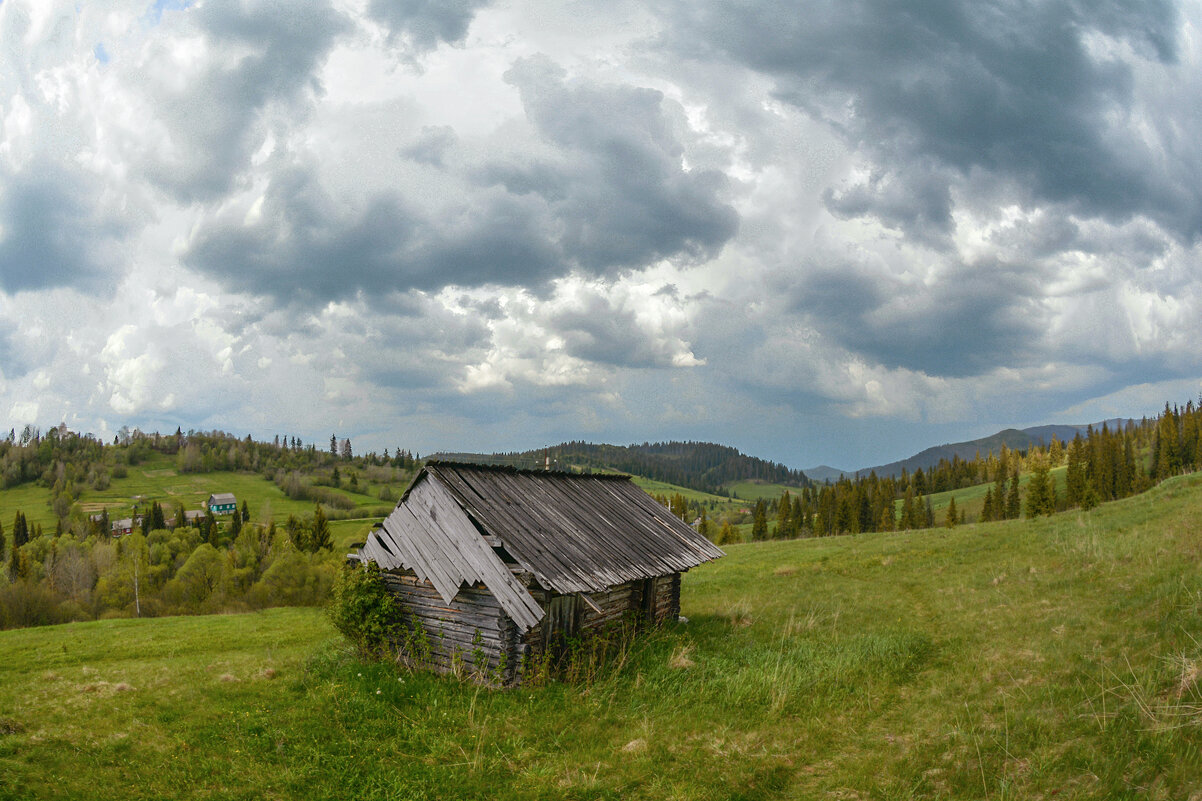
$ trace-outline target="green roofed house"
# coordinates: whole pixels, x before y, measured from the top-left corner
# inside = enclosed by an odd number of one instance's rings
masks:
[[[234,494],[230,493],[217,493],[210,495],[206,503],[208,510],[215,515],[235,513],[237,506],[237,502]]]

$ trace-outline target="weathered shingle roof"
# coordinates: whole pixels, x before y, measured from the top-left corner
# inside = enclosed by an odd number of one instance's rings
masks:
[[[235,503],[236,499],[234,493],[215,493],[209,496],[209,502],[221,505],[226,504]]]
[[[540,586],[560,593],[593,592],[633,580],[680,572],[722,556],[723,552],[644,493],[624,475],[583,475],[432,462],[418,475],[382,528],[374,531],[359,554],[388,568],[405,567],[430,580],[448,603],[462,584],[480,581],[490,588],[510,616],[525,630],[535,624],[544,614],[502,559],[504,552],[521,568],[532,573]]]

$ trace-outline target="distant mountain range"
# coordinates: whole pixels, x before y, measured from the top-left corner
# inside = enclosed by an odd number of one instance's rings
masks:
[[[525,468],[615,470],[706,492],[725,495],[727,485],[741,481],[755,481],[792,486],[804,486],[811,482],[834,482],[841,476],[867,475],[874,470],[879,477],[900,476],[903,470],[911,473],[921,467],[925,470],[935,466],[943,459],[951,461],[955,455],[966,460],[1000,450],[1002,446],[1021,451],[1036,445],[1048,445],[1053,435],[1066,444],[1079,432],[1085,434],[1087,425],[1046,425],[1022,429],[1007,429],[980,439],[931,447],[903,460],[858,470],[844,470],[824,465],[802,471],[745,454],[732,447],[706,442],[667,442],[634,444],[623,446],[575,441],[521,452],[483,454],[475,453],[436,453],[428,458],[486,464],[502,464]],[[1125,426],[1129,420],[1116,418],[1104,422],[1108,427]],[[1099,430],[1103,422],[1093,424]]]
[[[931,447],[903,460],[856,470],[844,470],[824,465],[804,470],[806,476],[816,482],[836,481],[844,475],[850,478],[875,472],[879,477],[900,476],[903,470],[911,473],[920,468],[926,470],[937,465],[943,459],[950,461],[957,455],[965,461],[974,458],[978,453],[983,456],[990,452],[999,453],[1003,445],[1012,450],[1025,450],[1036,445],[1047,446],[1054,436],[1062,442],[1067,444],[1078,433],[1084,435],[1089,425],[1044,425],[1023,429],[1007,429],[980,439]],[[1120,417],[1092,424],[1096,431],[1105,424],[1111,429],[1125,426],[1132,421]]]

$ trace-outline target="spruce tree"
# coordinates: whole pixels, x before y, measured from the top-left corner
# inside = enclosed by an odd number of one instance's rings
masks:
[[[1079,433],[1077,434],[1069,445],[1067,458],[1066,483],[1066,501],[1069,507],[1077,507],[1082,505],[1086,486],[1086,480],[1083,461],[1084,457],[1084,445]]]
[[[1032,473],[1027,488],[1026,513],[1027,517],[1031,518],[1043,515],[1051,515],[1055,510],[1055,493],[1046,458],[1040,455],[1032,463]]]
[[[987,489],[980,518],[980,522],[990,522],[996,519],[995,510],[995,500],[993,492],[993,487],[991,484]]]
[[[792,519],[793,505],[789,491],[785,490],[779,502],[778,515],[775,536],[780,539],[785,539],[791,536]]]
[[[322,507],[320,503],[315,505],[315,510],[311,537],[309,543],[309,550],[314,553],[320,550],[331,550],[333,546],[330,528]]]
[[[914,486],[911,484],[907,486],[903,499],[900,526],[901,530],[909,530],[917,528],[917,520],[914,505]]]
[[[1064,460],[1064,449],[1062,444],[1059,440],[1057,436],[1053,433],[1048,451],[1049,462],[1052,467],[1058,466]]]
[[[308,532],[303,524],[295,516],[290,514],[287,519],[285,525],[285,531],[289,539],[294,548],[299,551],[305,551],[309,550],[309,541]]]
[[[955,527],[959,522],[959,518],[954,495],[950,500],[946,512],[945,525],[949,528]]]
[[[1006,519],[1017,519],[1021,513],[1021,506],[1019,494],[1019,469],[1016,463],[1013,473],[1006,501],[1005,515]],[[1038,458],[1043,459],[1042,453]]]
[[[760,541],[767,538],[768,528],[766,514],[766,507],[762,499],[756,501],[753,511],[752,538],[753,541]]]

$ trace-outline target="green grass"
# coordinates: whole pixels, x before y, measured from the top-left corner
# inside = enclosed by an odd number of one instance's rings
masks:
[[[151,460],[128,468],[127,477],[113,479],[109,487],[104,491],[86,490],[78,501],[86,512],[94,513],[107,506],[113,519],[130,516],[135,502],[144,507],[154,501],[161,502],[168,517],[178,501],[190,510],[200,509],[211,493],[233,492],[240,503],[247,501],[253,520],[261,522],[273,520],[280,524],[291,514],[299,517],[312,516],[314,507],[313,501],[291,499],[271,481],[257,474],[227,471],[204,473],[178,473],[172,458],[156,454]],[[46,531],[54,530],[55,518],[49,505],[50,491],[31,482],[20,486],[0,491],[0,520],[7,531],[16,512],[23,511],[31,524],[41,524]],[[344,487],[336,491],[353,501],[356,508],[367,513],[393,505],[396,501],[381,501],[378,496],[381,485],[360,479],[362,492],[348,491],[344,477]],[[403,483],[390,484],[397,498],[404,488]]]
[[[643,640],[623,666],[586,687],[551,686],[499,691],[354,660],[317,610],[279,610],[239,616],[109,621],[0,633],[0,798],[649,798],[901,798],[1188,799],[1202,788],[1202,475],[1171,480],[1146,495],[1050,518],[911,532],[730,546],[727,558],[685,576],[682,611],[692,620]]]
[[[633,483],[651,495],[661,495],[669,497],[675,494],[682,494],[687,500],[707,504],[713,503],[720,509],[724,509],[732,505],[729,498],[683,487],[665,482],[645,478],[638,476],[632,476]]]
[[[756,500],[762,499],[766,501],[778,499],[785,491],[789,491],[791,495],[795,495],[799,492],[799,488],[778,484],[773,484],[757,481],[741,481],[729,483],[725,486],[740,500],[735,503],[741,507],[749,506],[748,501],[753,504]]]

